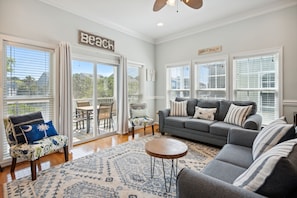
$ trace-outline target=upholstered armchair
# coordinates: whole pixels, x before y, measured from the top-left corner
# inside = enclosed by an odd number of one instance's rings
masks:
[[[57,151],[63,148],[64,152],[65,161],[68,161],[68,137],[64,135],[59,135],[53,126],[52,121],[44,122],[41,112],[34,113],[18,116],[11,116],[7,119],[4,120],[5,127],[7,139],[8,143],[10,147],[10,156],[12,157],[11,172],[13,173],[15,170],[17,159],[21,159],[25,160],[30,161],[31,167],[31,172],[32,180],[36,180],[36,162],[39,158],[49,154]]]
[[[144,133],[145,135],[146,128],[147,126],[151,126],[153,135],[154,135],[154,119],[148,116],[147,113],[147,104],[145,103],[131,103],[130,106],[130,115],[129,122],[132,129],[132,136],[134,139],[134,131],[136,126],[144,127]]]

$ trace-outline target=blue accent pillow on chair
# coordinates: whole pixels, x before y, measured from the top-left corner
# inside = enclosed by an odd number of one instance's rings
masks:
[[[27,143],[32,144],[36,141],[43,139],[44,137],[48,137],[58,135],[58,134],[52,123],[52,121],[48,121],[50,122],[37,124],[31,125],[24,125],[19,128],[21,128],[23,133],[26,138]]]
[[[44,125],[42,124],[36,124],[34,125],[26,125],[20,126],[21,129],[28,144],[33,144],[35,140],[36,141],[43,139],[45,136],[45,135],[44,131],[40,130],[40,126]]]
[[[53,125],[52,121],[50,121],[44,124],[47,126],[46,133],[47,137],[58,135],[58,134],[54,126]]]

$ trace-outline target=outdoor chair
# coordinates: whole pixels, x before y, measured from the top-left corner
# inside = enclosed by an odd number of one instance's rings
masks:
[[[8,143],[10,147],[9,151],[12,158],[11,173],[14,173],[16,165],[17,159],[21,159],[23,160],[30,161],[31,169],[31,174],[32,180],[36,180],[36,162],[39,158],[54,152],[58,151],[63,148],[64,152],[65,161],[68,161],[68,137],[64,135],[59,135],[55,129],[51,121],[45,123],[43,118],[41,112],[37,112],[18,116],[11,116],[4,120],[5,129]]]
[[[110,103],[100,103],[98,111],[98,126],[100,126],[100,121],[103,121],[104,123],[104,129],[107,126],[109,128],[113,127],[113,102],[108,102]]]
[[[78,109],[76,109],[75,116],[74,114],[73,121],[76,125],[76,129],[80,129],[85,128],[85,120],[87,120],[87,116],[86,112]],[[79,107],[91,106],[90,102],[88,101],[76,101],[76,106]]]
[[[129,122],[132,128],[132,136],[134,139],[134,131],[136,126],[144,127],[144,133],[145,135],[147,125],[152,127],[152,133],[154,136],[154,119],[148,116],[147,113],[147,104],[145,103],[131,103],[130,106],[130,115]]]

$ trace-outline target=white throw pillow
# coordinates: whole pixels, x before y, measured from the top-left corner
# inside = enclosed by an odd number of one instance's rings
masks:
[[[187,116],[187,101],[178,101],[180,102],[174,101],[170,101],[170,116]]]
[[[132,118],[138,118],[147,116],[146,110],[144,109],[133,109],[131,110],[132,116]]]
[[[209,120],[214,120],[214,114],[216,113],[217,109],[218,108],[203,108],[196,106],[195,109],[195,113],[193,117],[194,118]]]
[[[282,118],[275,120],[268,125],[263,128],[256,137],[253,143],[252,149],[253,159],[257,159],[260,155],[270,149],[277,144],[278,144],[281,139],[286,135],[291,136],[289,133],[293,133],[292,136],[294,136],[294,129],[293,131],[289,130],[292,129],[293,125],[291,124],[287,124],[287,122]]]
[[[247,117],[251,111],[252,109],[252,105],[244,106],[239,106],[232,104],[231,104],[228,111],[226,116],[224,120],[224,122],[240,126],[244,127],[243,126],[243,125]]]

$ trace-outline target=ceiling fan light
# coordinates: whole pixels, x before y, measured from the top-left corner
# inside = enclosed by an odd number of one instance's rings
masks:
[[[171,6],[175,6],[175,4],[176,0],[167,0],[166,4],[167,2],[167,5]]]

